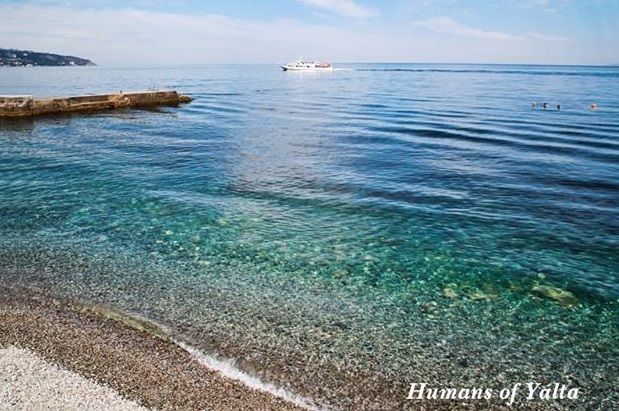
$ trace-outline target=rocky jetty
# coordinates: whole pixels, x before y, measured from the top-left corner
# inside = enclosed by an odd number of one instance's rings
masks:
[[[122,93],[79,96],[37,99],[32,96],[0,96],[0,117],[28,117],[40,115],[66,113],[100,111],[136,107],[145,107],[167,105],[177,105],[190,102],[192,98],[172,90],[149,91]]]

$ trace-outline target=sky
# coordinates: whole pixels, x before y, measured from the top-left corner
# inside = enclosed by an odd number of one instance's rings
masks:
[[[88,58],[101,65],[172,65],[226,63],[285,63],[300,56],[333,62],[506,63],[539,64],[619,64],[619,0],[261,0],[116,0],[106,1],[84,0],[66,1],[34,0],[28,1],[0,0],[0,47],[52,52]]]

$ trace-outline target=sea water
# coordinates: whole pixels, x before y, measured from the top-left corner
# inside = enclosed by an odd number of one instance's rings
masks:
[[[167,325],[176,337],[215,357],[234,361],[239,369],[322,403],[344,408],[392,409],[415,406],[406,400],[410,384],[496,388],[517,383],[567,384],[585,391],[581,406],[602,406],[616,399],[619,275],[619,67],[391,64],[340,65],[330,73],[284,73],[275,65],[120,68],[1,68],[0,93],[51,96],[171,88],[196,98],[191,104],[175,107],[0,121],[0,274],[5,284],[23,286],[63,298],[107,304]]]

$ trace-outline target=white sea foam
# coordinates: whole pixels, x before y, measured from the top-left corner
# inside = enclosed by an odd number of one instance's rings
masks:
[[[173,342],[190,354],[202,364],[208,368],[219,372],[224,376],[242,383],[249,388],[265,392],[308,410],[315,411],[327,411],[332,409],[317,404],[313,401],[268,382],[264,382],[259,378],[242,371],[235,366],[231,360],[220,360],[203,352],[181,341],[173,340]]]
[[[159,331],[154,334],[167,339],[188,353],[203,365],[208,368],[218,372],[227,378],[241,382],[246,387],[268,393],[300,407],[312,411],[335,411],[334,408],[318,404],[314,401],[268,382],[262,381],[259,377],[251,375],[243,371],[236,367],[233,361],[229,359],[221,360],[205,353],[183,341],[174,338],[171,329],[164,325],[135,313],[124,312],[106,307],[99,307],[98,312],[106,317],[122,321],[126,326],[135,327],[135,320],[152,325]]]

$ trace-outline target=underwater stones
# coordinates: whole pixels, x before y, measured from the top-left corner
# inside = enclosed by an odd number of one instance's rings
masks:
[[[478,289],[473,291],[467,295],[471,300],[478,301],[490,301],[498,299],[498,295],[493,293],[487,293],[483,291]]]
[[[509,281],[508,282],[507,286],[510,291],[515,292],[520,292],[525,288],[521,282]]]
[[[466,357],[462,357],[457,360],[457,364],[461,366],[462,367],[467,367],[470,365],[469,361]]]
[[[337,278],[345,278],[349,276],[349,275],[348,271],[341,269],[340,269],[333,272],[333,276]]]
[[[438,309],[438,305],[436,302],[432,301],[430,302],[424,303],[420,305],[420,308],[422,312],[427,314],[431,314],[435,313]]]
[[[454,283],[448,283],[443,289],[442,293],[443,297],[450,299],[455,299],[460,297],[461,295],[470,300],[477,301],[493,301],[498,299],[499,297],[498,291],[491,285],[483,285],[483,290],[478,288],[472,288],[468,286],[463,286],[458,292],[458,285]]]
[[[576,306],[580,304],[578,299],[572,292],[556,287],[545,285],[536,285],[531,288],[530,293],[538,297],[549,299],[554,301],[560,305],[567,308]]]
[[[453,289],[449,288],[445,288],[443,292],[443,296],[447,298],[453,299],[458,297],[458,295]]]
[[[319,330],[315,330],[313,334],[317,337],[323,340],[330,340],[334,338],[334,333],[331,332],[327,330],[321,329],[317,329]]]
[[[458,293],[456,291],[457,285],[453,283],[449,283],[443,290],[443,295],[445,298],[449,298],[451,299],[456,298],[458,297]]]

